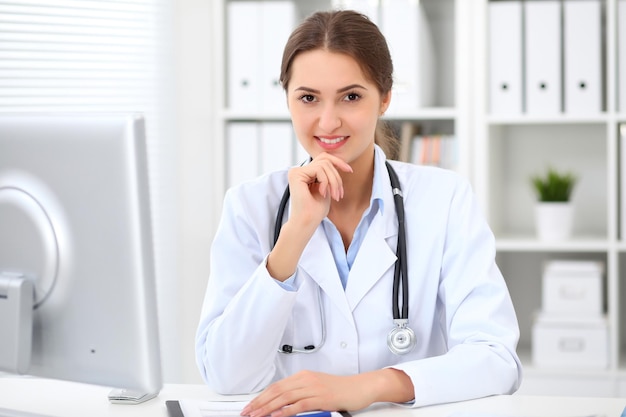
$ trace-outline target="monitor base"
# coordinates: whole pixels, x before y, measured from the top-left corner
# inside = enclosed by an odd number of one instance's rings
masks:
[[[125,404],[129,405],[138,404],[145,402],[157,396],[160,392],[150,392],[148,393],[134,390],[124,389],[114,389],[109,393],[108,398],[111,403],[120,404]]]

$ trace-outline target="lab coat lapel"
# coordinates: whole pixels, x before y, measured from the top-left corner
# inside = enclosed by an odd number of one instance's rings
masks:
[[[373,220],[366,234],[350,272],[345,293],[351,311],[353,311],[361,300],[384,275],[388,270],[392,271],[397,258],[395,253],[390,246],[391,241],[394,248],[397,237],[397,227],[394,222],[396,218],[388,212],[394,213],[393,203],[386,205],[385,215],[376,215]]]
[[[341,312],[351,321],[353,320],[351,312],[346,301],[346,297],[344,291],[327,238],[322,225],[319,225],[304,250],[300,260],[299,266],[320,286],[323,291]]]

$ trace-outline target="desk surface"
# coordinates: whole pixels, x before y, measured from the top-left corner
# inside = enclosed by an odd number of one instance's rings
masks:
[[[138,405],[122,405],[109,403],[107,397],[110,389],[105,387],[26,377],[0,377],[0,409],[9,409],[49,416],[76,417],[120,417],[133,416],[168,417],[164,401],[174,399],[190,399],[215,400],[220,398],[202,385],[166,385],[157,398]],[[565,397],[549,397],[512,395],[491,397],[470,401],[412,409],[408,409],[393,405],[379,404],[352,415],[362,417],[384,416],[395,417],[409,416],[422,417],[611,417],[620,417],[626,405],[626,399],[613,398]],[[246,400],[250,396],[238,396],[230,399]]]

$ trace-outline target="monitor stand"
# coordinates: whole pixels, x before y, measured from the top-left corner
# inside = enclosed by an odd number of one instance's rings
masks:
[[[139,404],[147,401],[157,396],[159,392],[148,392],[150,393],[135,390],[125,389],[114,389],[109,393],[108,398],[111,403],[120,404]]]

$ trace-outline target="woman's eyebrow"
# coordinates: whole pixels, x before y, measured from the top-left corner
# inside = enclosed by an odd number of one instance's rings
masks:
[[[368,89],[359,84],[352,84],[341,88],[337,90],[337,93],[340,93],[348,91],[357,88],[358,88],[366,90]],[[318,94],[320,93],[320,91],[315,89],[304,86],[301,86],[296,88],[295,87],[294,91],[301,91]]]
[[[320,93],[320,91],[315,89],[303,86],[300,87],[296,88],[295,87],[294,91],[301,91],[318,94]]]
[[[366,90],[368,89],[359,84],[352,84],[337,90],[337,93],[340,93],[357,88],[358,88]]]

